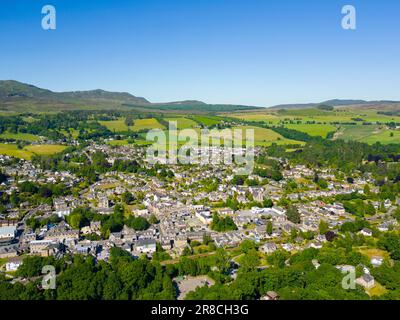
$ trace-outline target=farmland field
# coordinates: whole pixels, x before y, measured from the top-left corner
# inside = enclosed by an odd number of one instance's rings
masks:
[[[140,131],[146,129],[154,129],[158,128],[162,129],[165,127],[157,121],[158,120],[154,118],[142,119],[135,119],[134,121],[134,125],[129,127],[125,124],[125,120],[126,119],[122,118],[118,120],[103,121],[99,121],[100,124],[106,127],[111,131],[116,132],[121,132],[128,131],[129,129],[133,131]]]
[[[223,118],[214,116],[193,116],[192,119],[206,126],[210,126],[215,125],[219,123],[223,120]]]
[[[178,117],[174,118],[164,118],[164,120],[168,122],[172,121],[176,121],[177,123],[177,129],[179,130],[189,128],[193,128],[197,126],[197,123],[194,121],[188,118]]]
[[[112,141],[107,141],[107,145],[108,144],[112,146],[122,146],[127,145],[129,144],[128,140],[110,140]]]
[[[372,144],[379,142],[383,144],[396,143],[400,143],[400,130],[388,130],[385,126],[373,125],[354,125],[352,126],[342,126],[339,130],[336,138],[341,139],[348,141],[351,140],[363,142],[367,143]]]
[[[237,112],[233,114],[223,114],[226,116],[248,121],[262,121],[271,124],[276,124],[280,122],[298,122],[304,124],[312,123],[327,124],[333,124],[354,122],[354,119],[361,119],[361,121],[376,123],[400,122],[400,116],[389,116],[377,113],[377,110],[364,110],[348,108],[337,108],[333,111],[327,111],[314,108],[307,108],[305,109],[267,110],[258,112]]]
[[[334,132],[338,129],[335,126],[327,124],[286,124],[285,127],[299,131],[304,132],[312,136],[320,136],[324,138],[326,138],[327,134],[330,132]]]
[[[245,126],[243,127],[238,127],[236,128],[247,129],[254,129],[254,133],[255,145],[258,146],[268,146],[274,143],[281,145],[288,144],[304,144],[303,142],[284,138],[284,137],[277,133],[269,129],[252,126]],[[244,131],[243,132],[243,136],[245,136]]]
[[[6,133],[8,132],[0,134],[0,138],[5,139],[11,139],[23,141],[34,142],[39,140],[40,139],[39,136],[33,135],[34,134],[22,133]]]
[[[6,144],[0,143],[0,154],[5,155],[11,156],[28,160],[32,157],[33,153],[28,151],[24,149],[18,149],[17,145],[15,144]]]
[[[54,154],[59,153],[66,149],[67,147],[63,145],[29,145],[24,148],[24,149],[35,154],[42,155],[50,155]]]
[[[121,120],[102,121],[99,121],[100,124],[104,126],[111,131],[116,132],[128,131],[128,127],[125,123],[125,120],[123,119],[119,119]]]
[[[134,124],[130,129],[134,131],[138,131],[146,129],[162,129],[165,127],[157,121],[158,120],[154,118],[150,118],[148,119],[140,119],[134,120]]]

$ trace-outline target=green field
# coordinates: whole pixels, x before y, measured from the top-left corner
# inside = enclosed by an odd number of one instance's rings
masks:
[[[128,140],[110,140],[112,141],[107,141],[107,145],[108,144],[112,146],[122,146],[127,145],[129,144]]]
[[[132,131],[138,131],[146,129],[164,129],[164,126],[157,121],[158,120],[154,118],[150,118],[148,119],[138,119],[134,121],[134,126],[130,127]]]
[[[269,129],[252,126],[246,126],[242,127],[237,127],[235,128],[248,129],[253,129],[254,131],[255,146],[269,146],[273,143],[275,143],[279,145],[292,144],[299,144],[303,146],[304,142],[288,139],[285,138],[279,134]],[[244,132],[243,130],[243,138],[244,136],[245,130]]]
[[[128,127],[125,123],[125,119],[121,119],[119,120],[103,121],[99,121],[100,124],[104,126],[111,131],[115,132],[119,132],[128,131]]]
[[[5,155],[11,156],[24,159],[27,160],[31,159],[33,153],[28,151],[24,149],[18,149],[17,145],[15,144],[6,144],[0,143],[0,154]]]
[[[269,146],[273,143],[280,145],[295,144],[300,145],[304,145],[304,142],[300,141],[293,140],[287,139],[272,130],[253,126],[239,126],[232,129],[240,129],[242,136],[242,140],[240,144],[244,144],[246,140],[249,136],[246,135],[246,129],[250,129],[254,130],[254,146]],[[185,132],[190,138],[194,144],[200,144],[201,140],[201,129],[197,128]],[[224,142],[223,131],[215,129],[210,131],[208,138],[210,143],[212,142],[212,138],[220,139],[221,146]],[[231,134],[230,129],[225,129],[227,134],[227,141],[232,141],[233,138]],[[169,133],[167,130],[163,130],[166,136],[166,142],[169,143]],[[178,141],[177,143],[179,146],[185,144],[190,141],[186,140],[187,141]],[[172,141],[177,141],[176,134],[172,136]],[[178,135],[182,132],[178,130]]]
[[[219,123],[223,120],[223,118],[214,116],[192,116],[192,118],[193,120],[202,124],[205,126],[210,126],[215,125]]]
[[[197,126],[197,123],[194,121],[190,119],[181,117],[177,117],[173,118],[164,118],[164,120],[168,122],[172,121],[176,121],[177,123],[177,129],[179,130],[189,128],[193,128]]]
[[[237,112],[232,114],[226,113],[223,114],[224,116],[231,117],[247,121],[262,121],[271,124],[276,124],[280,122],[291,122],[291,124],[306,124],[310,123],[327,124],[331,124],[355,122],[355,119],[362,119],[362,121],[374,123],[400,122],[400,116],[390,116],[378,114],[378,110],[367,110],[356,108],[337,108],[333,111],[327,111],[314,108],[306,108],[304,109],[270,110],[268,109],[255,112]]]
[[[285,127],[306,133],[312,136],[320,136],[324,138],[326,138],[327,134],[330,132],[334,132],[338,129],[335,126],[327,124],[286,124]]]
[[[67,148],[67,146],[61,145],[28,145],[30,146],[26,146],[24,149],[35,154],[42,155],[50,155],[62,152],[63,151]]]
[[[122,132],[130,130],[135,131],[139,131],[147,129],[155,129],[157,128],[164,129],[164,126],[157,121],[158,120],[154,118],[142,119],[135,119],[134,121],[134,125],[129,127],[125,124],[125,120],[126,119],[122,118],[117,120],[103,121],[99,121],[100,124],[106,127],[111,131],[116,132]]]
[[[383,144],[396,143],[400,143],[400,130],[388,130],[385,126],[373,125],[355,125],[351,126],[341,126],[336,136],[337,139],[342,139],[348,141],[352,140],[372,144],[379,142]],[[390,135],[393,134],[393,136]]]
[[[0,154],[5,155],[21,158],[29,161],[34,154],[41,155],[50,155],[55,154],[61,152],[68,147],[61,145],[31,145],[27,146],[22,149],[18,149],[18,146],[15,144],[6,144],[0,143]]]
[[[40,139],[39,136],[33,135],[34,134],[22,133],[2,133],[1,135],[0,133],[0,138],[5,139],[12,139],[22,141],[35,142],[39,140]]]

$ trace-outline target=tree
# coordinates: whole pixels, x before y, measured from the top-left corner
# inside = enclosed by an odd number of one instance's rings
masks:
[[[269,208],[273,207],[273,201],[269,198],[265,198],[263,201],[263,207],[265,208]]]
[[[81,213],[77,212],[73,213],[75,212],[72,213],[66,217],[67,222],[73,229],[77,229],[81,228],[84,220],[84,218]]]
[[[149,217],[149,220],[148,220],[150,224],[158,224],[159,222],[158,218],[153,214]]]
[[[237,227],[232,218],[228,216],[224,217],[219,217],[216,213],[213,215],[213,219],[211,223],[211,229],[220,232],[224,232],[228,231],[237,230]]]
[[[336,234],[332,231],[328,231],[325,235],[325,237],[328,242],[332,242],[336,237]]]
[[[289,221],[293,222],[291,223],[299,224],[301,221],[300,214],[296,206],[291,205],[287,208],[286,215]]]
[[[329,231],[329,227],[328,223],[323,220],[320,220],[319,227],[319,231],[320,235],[324,235],[325,234]]]
[[[254,241],[246,239],[247,240],[242,241],[241,245],[240,243],[240,248],[242,252],[246,254],[247,253],[252,250],[255,250],[257,247]]]
[[[206,233],[205,234],[204,232],[202,241],[204,245],[207,245],[212,242],[212,239],[210,235]]]
[[[266,231],[269,236],[271,236],[273,232],[273,225],[271,221],[268,221],[266,227]]]
[[[128,205],[132,203],[135,199],[132,193],[128,191],[126,191],[122,194],[121,198],[124,203]]]
[[[224,249],[220,248],[218,248],[215,255],[215,263],[220,273],[225,274],[227,273],[230,267],[229,257]]]
[[[146,230],[150,227],[150,223],[143,217],[138,217],[130,216],[125,222],[125,224],[129,227],[134,229],[135,230]]]

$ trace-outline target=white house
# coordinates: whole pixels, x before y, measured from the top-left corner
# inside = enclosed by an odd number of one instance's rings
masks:
[[[0,240],[12,240],[15,236],[15,234],[17,226],[15,225],[11,226],[4,226],[0,227]]]
[[[13,257],[15,258],[10,258],[6,264],[6,271],[8,272],[17,271],[20,266],[22,265],[23,261],[24,260],[20,257]]]

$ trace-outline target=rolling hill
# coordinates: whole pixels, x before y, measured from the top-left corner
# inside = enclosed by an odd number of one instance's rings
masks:
[[[111,92],[99,89],[86,91],[55,92],[13,80],[4,80],[0,82],[0,111],[29,112],[55,112],[65,110],[112,110],[116,109],[127,110],[135,110],[139,112],[152,111],[175,111],[208,112],[234,111],[243,110],[256,109],[258,107],[237,105],[207,104],[203,102],[194,100],[180,101],[160,103],[152,103],[142,97],[138,97],[126,92]]]
[[[390,110],[400,110],[400,101],[391,101],[387,100],[373,101],[360,100],[344,99],[333,99],[317,103],[295,104],[284,104],[278,105],[268,108],[273,110],[284,109],[300,109],[315,108],[319,106],[343,107],[364,108],[366,109],[371,108],[375,108],[379,107],[384,108]]]

